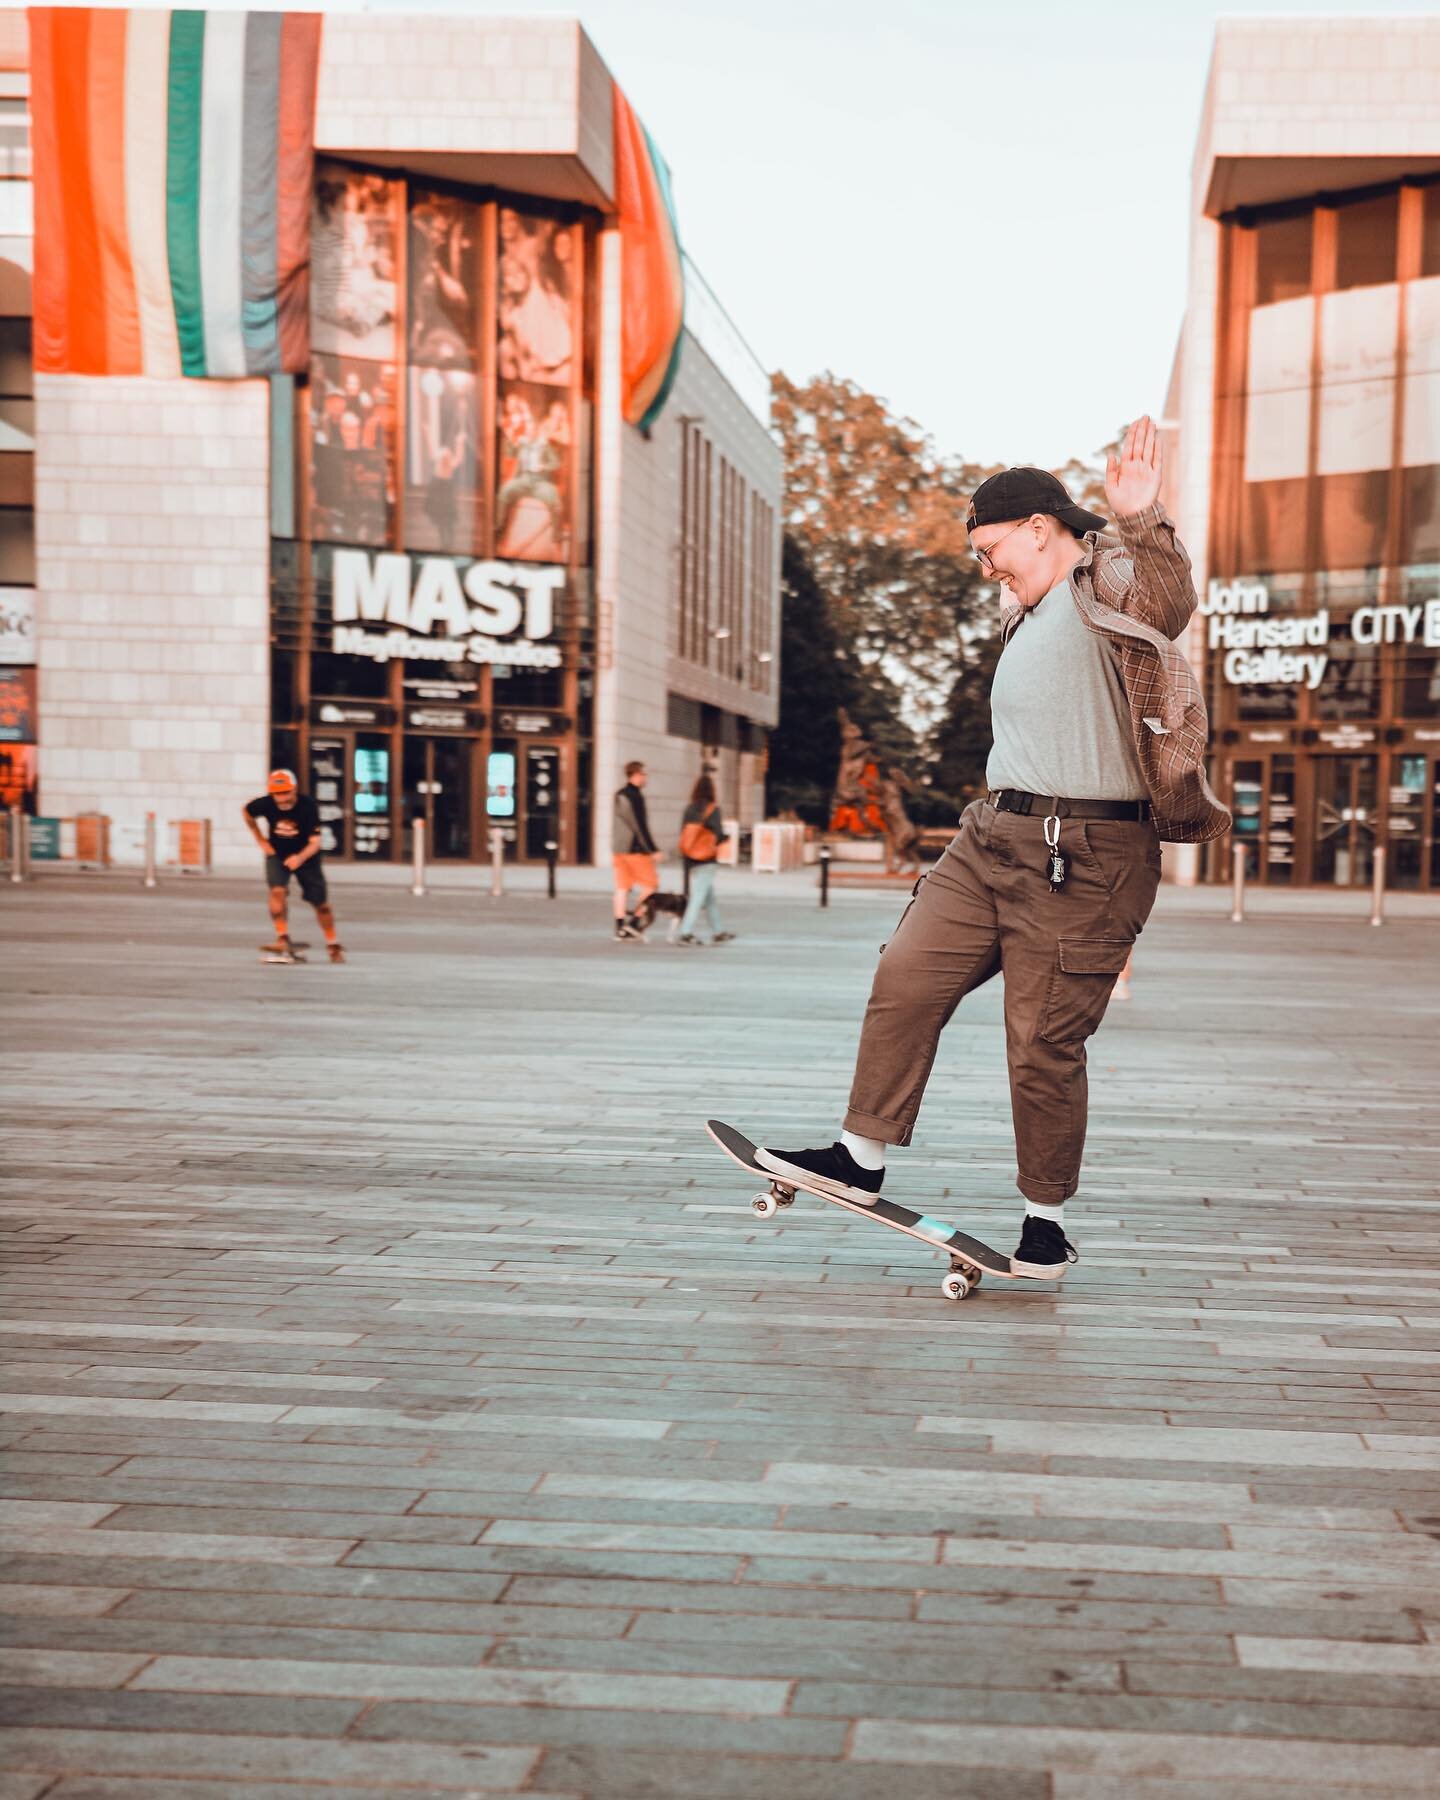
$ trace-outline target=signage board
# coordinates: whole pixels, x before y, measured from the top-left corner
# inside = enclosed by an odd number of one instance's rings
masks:
[[[32,666],[0,667],[0,742],[17,743],[32,743],[36,741],[36,706],[37,670]]]
[[[496,733],[514,733],[518,735],[561,735],[569,730],[571,722],[567,714],[535,710],[505,709],[496,712],[495,725]]]
[[[562,661],[561,647],[555,640],[558,600],[565,582],[564,568],[495,560],[337,547],[319,558],[320,600],[328,566],[331,653],[386,663],[397,658],[446,664],[495,664],[539,670],[558,669]]]
[[[433,703],[424,705],[414,705],[406,708],[404,718],[406,728],[413,731],[459,733],[477,732],[483,728],[485,721],[485,712],[460,706]]]
[[[312,723],[334,726],[387,727],[394,722],[394,709],[386,703],[378,702],[321,700],[311,702],[310,715]]]
[[[1270,615],[1270,591],[1264,580],[1243,576],[1227,581],[1212,579],[1198,605],[1207,622],[1207,647],[1224,653],[1221,666],[1225,681],[1238,686],[1258,685],[1302,686],[1311,692],[1320,686],[1329,663],[1329,646],[1336,632],[1328,608],[1306,615]],[[1440,598],[1420,603],[1360,606],[1348,617],[1348,641],[1365,647],[1398,644],[1440,648]]]

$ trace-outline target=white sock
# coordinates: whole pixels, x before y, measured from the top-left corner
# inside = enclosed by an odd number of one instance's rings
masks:
[[[869,1171],[878,1171],[884,1169],[886,1144],[882,1141],[841,1130],[841,1142],[859,1166]]]
[[[1064,1215],[1063,1202],[1052,1205],[1034,1202],[1027,1199],[1025,1209],[1026,1215],[1045,1219],[1057,1224],[1062,1224]]]

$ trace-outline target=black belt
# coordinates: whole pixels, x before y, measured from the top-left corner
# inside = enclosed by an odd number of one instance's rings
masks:
[[[1132,800],[1073,799],[1045,796],[1008,788],[989,790],[987,801],[998,811],[1029,815],[1033,813],[1090,819],[1121,819],[1142,822],[1151,819],[1152,805],[1148,799]]]

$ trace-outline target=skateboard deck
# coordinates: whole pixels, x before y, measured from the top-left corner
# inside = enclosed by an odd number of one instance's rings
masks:
[[[291,962],[301,964],[305,963],[307,959],[302,952],[310,946],[304,943],[292,942],[290,947],[292,955],[288,958],[280,954],[274,943],[260,946],[259,950],[263,962],[274,964],[283,964]]]
[[[980,1284],[983,1273],[1005,1279],[1023,1279],[1012,1272],[1010,1256],[997,1251],[949,1222],[919,1213],[882,1197],[869,1204],[849,1200],[788,1175],[780,1175],[761,1166],[756,1159],[756,1146],[736,1128],[712,1119],[705,1124],[708,1135],[734,1161],[769,1183],[769,1192],[756,1195],[751,1206],[759,1218],[773,1217],[778,1209],[790,1205],[799,1189],[862,1217],[871,1219],[950,1256],[950,1270],[940,1284],[946,1298],[961,1301]]]

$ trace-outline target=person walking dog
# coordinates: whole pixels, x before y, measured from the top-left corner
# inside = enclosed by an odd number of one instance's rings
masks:
[[[644,793],[647,776],[644,764],[636,759],[625,766],[626,782],[615,794],[612,829],[613,901],[614,935],[617,940],[643,939],[644,927],[637,915],[646,900],[659,889],[655,858],[659,848],[650,831]],[[639,892],[632,909],[631,892]]]

